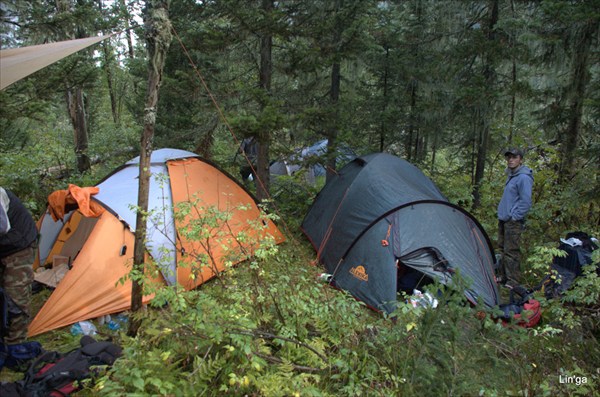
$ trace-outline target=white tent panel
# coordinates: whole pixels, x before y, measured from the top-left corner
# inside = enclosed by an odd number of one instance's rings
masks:
[[[176,266],[176,236],[172,204],[172,197],[167,169],[164,162],[159,164],[154,161],[151,170],[148,210],[150,214],[147,221],[147,241],[153,243],[146,248],[161,267],[165,278],[170,285],[176,282],[175,272]],[[98,185],[100,191],[95,197],[113,211],[130,226],[131,230],[135,232],[136,224],[136,210],[138,199],[139,168],[133,160],[127,163],[132,165],[123,168]]]

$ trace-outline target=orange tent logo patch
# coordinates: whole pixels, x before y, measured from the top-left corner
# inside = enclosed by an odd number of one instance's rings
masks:
[[[359,265],[359,266],[351,268],[350,272],[353,276],[362,281],[368,282],[368,275],[364,267]]]

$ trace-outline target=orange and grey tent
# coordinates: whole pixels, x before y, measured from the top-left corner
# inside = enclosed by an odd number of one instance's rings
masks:
[[[257,205],[256,199],[234,178],[214,164],[190,152],[174,149],[160,149],[152,153],[146,242],[147,254],[160,271],[156,279],[172,286],[178,284],[187,290],[193,289],[225,269],[229,265],[239,262],[255,249],[257,243],[269,238],[278,244],[285,239],[273,222],[265,218]],[[132,264],[138,194],[139,156],[118,168],[95,187],[81,188],[71,185],[68,190],[50,194],[48,210],[39,222],[40,236],[38,263],[41,267],[49,266],[61,260],[68,263],[69,269],[32,322],[28,330],[31,336],[82,321],[130,309],[131,281],[121,282],[130,270]]]

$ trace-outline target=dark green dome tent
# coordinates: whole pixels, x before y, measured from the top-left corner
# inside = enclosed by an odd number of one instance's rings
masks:
[[[319,260],[332,276],[330,284],[345,290],[374,309],[390,313],[394,310],[398,288],[403,281],[403,272],[399,272],[399,268],[436,280],[444,284],[451,283],[453,275],[459,273],[469,284],[466,295],[473,304],[480,298],[490,308],[498,304],[498,291],[494,276],[493,251],[489,238],[479,223],[466,211],[448,201],[429,178],[416,167],[404,160],[389,154],[377,153],[357,158],[345,166],[319,193],[302,223],[302,229],[315,247]]]

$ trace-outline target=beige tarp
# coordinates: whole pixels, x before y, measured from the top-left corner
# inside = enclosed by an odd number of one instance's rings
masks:
[[[53,43],[4,50],[0,50],[0,89],[3,89],[23,78],[49,65],[78,51],[101,41],[112,36],[110,35],[71,40]]]

